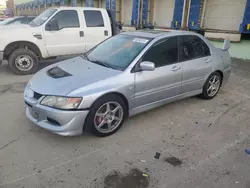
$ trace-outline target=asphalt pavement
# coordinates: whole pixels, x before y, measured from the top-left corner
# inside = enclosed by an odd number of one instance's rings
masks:
[[[223,188],[250,188],[250,156],[243,151],[250,148],[250,131],[249,127],[250,117],[250,62],[237,59],[233,59],[233,70],[228,84],[223,87],[215,99],[208,101],[195,97],[186,99],[140,114],[129,119],[117,133],[105,138],[98,138],[90,134],[74,137],[64,137],[52,134],[32,124],[25,116],[23,97],[24,88],[31,76],[16,76],[8,68],[6,64],[0,69],[0,188],[60,188],[64,187],[75,188],[81,187],[88,188],[147,188],[210,188],[214,187]],[[54,62],[44,62],[41,68],[49,64]]]

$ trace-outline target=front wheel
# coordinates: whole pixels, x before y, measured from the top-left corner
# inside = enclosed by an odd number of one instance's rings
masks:
[[[204,86],[203,87],[203,91],[201,95],[202,98],[205,99],[209,99],[207,100],[214,98],[217,94],[218,93],[221,86],[222,81],[222,77],[221,76],[218,72],[215,72],[211,74],[208,78]]]
[[[27,75],[32,74],[36,72],[38,68],[38,59],[35,53],[28,49],[27,49],[21,48],[23,49],[18,49],[13,51],[10,55],[8,60],[9,66],[16,74],[23,75]]]
[[[125,118],[127,115],[127,108],[123,100],[123,99],[116,95],[111,94],[103,97],[97,100],[92,106],[88,116],[85,123],[87,130],[91,131],[94,135],[102,137],[111,135],[112,134],[119,130],[123,123]]]

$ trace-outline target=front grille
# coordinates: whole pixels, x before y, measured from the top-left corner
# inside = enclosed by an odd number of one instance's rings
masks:
[[[34,91],[34,96],[33,97],[37,100],[39,100],[43,95],[39,93],[35,92]]]

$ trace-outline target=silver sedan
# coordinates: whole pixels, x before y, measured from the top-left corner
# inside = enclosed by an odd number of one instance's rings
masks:
[[[30,81],[25,89],[24,98],[27,107],[26,112],[27,117],[35,124],[47,130],[60,135],[69,136],[78,135],[87,130],[98,136],[107,136],[113,134],[120,128],[127,117],[134,115],[170,102],[197,95],[205,99],[211,99],[216,96],[221,86],[227,82],[231,71],[231,59],[228,50],[230,46],[229,41],[225,40],[222,49],[216,48],[202,36],[191,32],[173,31],[167,32],[148,30],[149,31],[127,32],[112,37],[101,43],[84,55],[49,66],[37,73]]]

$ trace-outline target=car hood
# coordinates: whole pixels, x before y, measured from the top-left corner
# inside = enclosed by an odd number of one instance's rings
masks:
[[[34,75],[29,83],[29,87],[34,91],[41,94],[46,95],[54,95],[65,96],[76,89],[82,88],[83,87],[109,78],[117,75],[121,73],[121,71],[101,66],[102,65],[95,64],[86,60],[81,57],[78,57],[71,59],[55,64],[43,69]]]
[[[26,29],[24,28],[29,29],[32,27],[30,25],[26,24],[10,24],[8,25],[0,25],[1,30],[2,29],[6,29],[4,30],[9,29]]]

